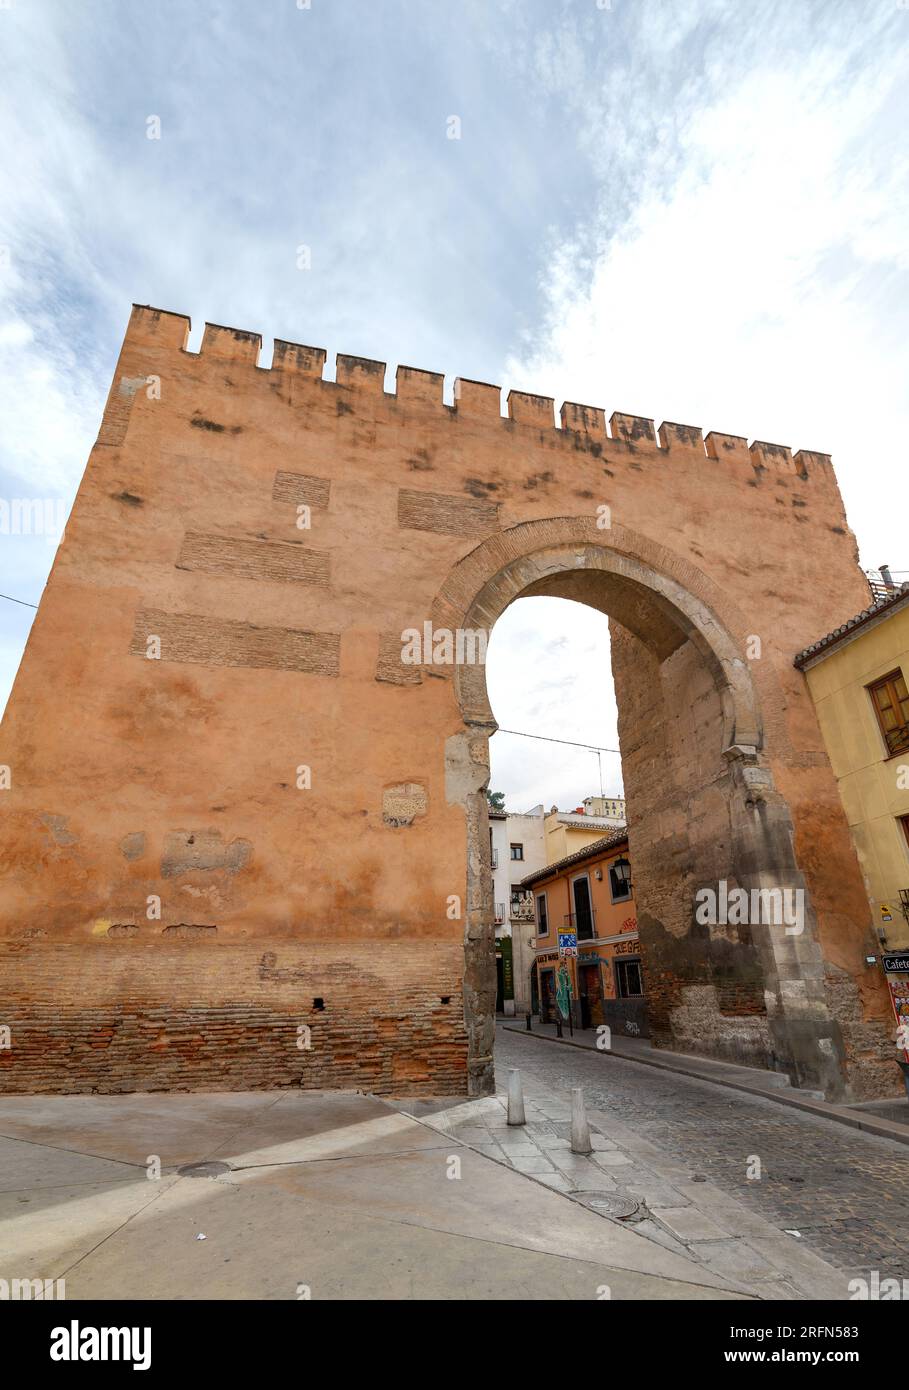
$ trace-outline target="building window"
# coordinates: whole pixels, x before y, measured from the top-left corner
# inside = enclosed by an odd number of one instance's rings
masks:
[[[636,998],[643,997],[644,991],[640,960],[614,960],[616,988],[617,998]]]
[[[548,920],[547,901],[546,894],[543,893],[536,896],[538,934],[542,936],[548,934]]]
[[[512,860],[522,861],[524,859],[523,848],[523,843],[513,843],[510,845],[511,857]]]
[[[620,856],[609,866],[609,877],[612,902],[626,901],[631,898],[632,892],[630,863],[624,856]]]
[[[584,875],[572,880],[572,892],[575,910],[573,914],[569,914],[566,923],[566,929],[576,932],[578,941],[595,939],[595,912],[592,906],[589,881],[588,876]]]
[[[896,670],[868,687],[874,706],[880,728],[890,756],[909,750],[909,690],[901,670]]]
[[[906,815],[899,818],[899,822],[902,827],[906,841],[907,849],[909,849],[909,815]]]

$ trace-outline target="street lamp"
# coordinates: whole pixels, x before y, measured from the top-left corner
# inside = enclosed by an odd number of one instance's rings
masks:
[[[612,869],[617,885],[626,886],[629,892],[631,891],[631,868],[630,863],[624,855],[614,861]]]

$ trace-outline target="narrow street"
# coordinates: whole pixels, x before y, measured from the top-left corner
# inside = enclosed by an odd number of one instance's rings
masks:
[[[591,1120],[632,1159],[608,1171],[618,1190],[648,1198],[648,1187],[662,1178],[671,1186],[657,1194],[660,1206],[673,1205],[671,1180],[706,1181],[782,1232],[797,1231],[790,1239],[853,1278],[874,1270],[893,1278],[909,1277],[909,1152],[900,1144],[795,1110],[768,1099],[753,1097],[704,1081],[668,1073],[606,1053],[589,1052],[498,1027],[496,1041],[497,1091],[506,1090],[509,1068],[520,1068],[526,1091],[543,1090],[568,1100],[571,1087],[581,1086]],[[755,1171],[754,1157],[760,1160],[760,1177],[748,1177],[749,1166]],[[534,1175],[546,1181],[537,1164]]]

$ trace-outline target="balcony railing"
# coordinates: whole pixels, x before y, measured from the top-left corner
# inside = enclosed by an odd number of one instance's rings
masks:
[[[873,601],[877,602],[890,597],[899,592],[903,585],[899,582],[895,581],[889,571],[869,570],[865,572],[871,591]]]
[[[498,850],[493,848],[491,851],[491,867],[495,870],[498,866]]]
[[[909,724],[903,724],[885,732],[884,736],[891,756],[909,749]]]
[[[512,921],[523,923],[535,921],[533,895],[529,892],[525,894],[513,894],[510,901],[510,917]]]
[[[504,903],[499,903],[495,905],[495,920],[497,925],[503,923],[506,919],[506,909]]]
[[[592,908],[584,914],[573,913],[565,914],[563,920],[563,930],[577,932],[579,941],[596,937],[596,910]]]

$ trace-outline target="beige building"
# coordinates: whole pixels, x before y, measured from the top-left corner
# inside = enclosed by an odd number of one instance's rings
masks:
[[[553,864],[587,847],[603,837],[609,831],[626,827],[624,798],[587,797],[581,806],[571,811],[561,811],[554,805],[544,819],[546,864]]]
[[[826,749],[833,766],[865,882],[878,941],[885,948],[909,947],[909,583],[893,588],[864,611],[799,654],[795,663],[804,673],[815,704]]]
[[[586,814],[600,816],[612,820],[618,825],[624,825],[626,821],[626,807],[625,798],[620,796],[610,797],[601,795],[584,797],[583,806]]]

